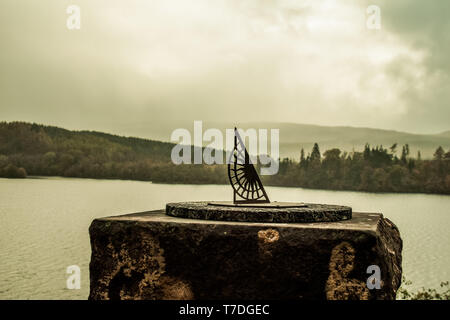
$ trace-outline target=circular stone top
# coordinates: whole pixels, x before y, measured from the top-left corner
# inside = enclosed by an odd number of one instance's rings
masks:
[[[321,204],[273,202],[265,204],[233,204],[233,202],[182,202],[180,203],[170,203],[166,204],[166,215],[183,218],[225,221],[248,222],[295,223],[330,222],[352,219],[352,207]]]

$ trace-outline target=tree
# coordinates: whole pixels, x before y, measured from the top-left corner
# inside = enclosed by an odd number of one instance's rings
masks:
[[[2,170],[1,176],[3,176],[7,178],[26,178],[27,174],[24,168],[21,167],[19,168],[13,165],[9,164]]]
[[[446,154],[445,152],[444,159],[446,160],[450,160],[450,149]]]
[[[8,164],[9,161],[7,156],[3,155],[0,154],[0,169],[4,167]]]
[[[363,156],[365,160],[369,160],[371,155],[370,145],[367,142],[364,148]]]
[[[324,162],[327,161],[334,162],[339,160],[341,158],[339,157],[341,152],[338,148],[334,148],[329,150],[328,150],[324,152]]]
[[[304,169],[308,167],[309,155],[306,157],[305,156],[305,152],[303,148],[301,148],[300,160],[299,164],[300,168]]]
[[[320,150],[318,145],[319,144],[315,143],[312,150],[310,158],[312,162],[319,161],[320,163],[321,155]]]
[[[396,149],[398,144],[396,143],[394,143],[390,148],[392,154],[395,154],[396,153]]]
[[[403,164],[406,164],[407,162],[407,157],[409,154],[409,145],[407,144],[402,147],[402,149],[401,160]]]
[[[434,154],[434,159],[439,161],[443,159],[444,155],[444,151],[442,147],[440,145],[436,150]]]

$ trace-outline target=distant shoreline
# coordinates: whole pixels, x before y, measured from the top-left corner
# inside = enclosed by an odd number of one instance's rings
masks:
[[[221,183],[185,183],[163,182],[155,182],[144,180],[129,179],[107,178],[100,178],[78,177],[50,176],[28,176],[25,178],[12,178],[0,177],[0,179],[11,180],[21,180],[34,179],[38,180],[61,179],[86,180],[107,181],[124,181],[139,182],[148,183],[156,185],[193,185],[198,186],[219,185],[229,187],[229,184]],[[408,194],[427,195],[446,196],[450,196],[449,194],[432,193],[418,192],[387,192],[379,191],[381,192],[362,191],[347,189],[324,189],[303,187],[293,186],[283,186],[267,184],[263,184],[266,187],[285,188],[296,189],[294,188],[301,189],[323,191],[348,192],[374,194],[386,195],[391,194],[395,195]]]
[[[45,177],[52,176],[112,180],[151,181],[152,183],[206,185],[227,185],[229,180],[226,164],[174,164],[170,156],[175,144],[143,139],[117,136],[99,132],[89,131],[76,132],[60,128],[22,122],[0,122],[0,176],[8,178]],[[440,146],[434,151],[433,160],[424,160],[420,152],[414,155],[408,144],[401,145],[394,143],[388,147],[366,144],[362,150],[355,150],[349,153],[336,147],[325,150],[316,142],[310,151],[298,146],[298,160],[280,158],[276,175],[265,175],[260,177],[265,186],[294,187],[316,190],[351,191],[374,193],[409,193],[450,195],[450,151]]]

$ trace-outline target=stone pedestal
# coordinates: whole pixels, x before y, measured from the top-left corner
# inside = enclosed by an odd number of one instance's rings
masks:
[[[353,213],[351,219],[332,222],[302,223],[274,223],[201,220],[169,216],[162,210],[105,218],[94,220],[90,228],[92,254],[90,266],[90,299],[394,299],[401,280],[401,257],[402,241],[395,225],[378,213]],[[381,271],[381,289],[368,289],[366,282],[369,276],[366,269],[372,265],[378,266]]]

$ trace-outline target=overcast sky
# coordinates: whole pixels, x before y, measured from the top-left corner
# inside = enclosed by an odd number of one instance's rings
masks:
[[[182,120],[273,121],[331,125],[359,126],[401,130],[417,133],[436,133],[450,129],[450,0],[421,1],[417,0],[329,1],[225,0],[39,0],[0,0],[0,120],[22,120],[56,125],[74,129],[91,129],[119,133],[124,126],[158,123],[169,127]],[[366,27],[366,9],[369,4],[377,4],[381,10],[381,30],[371,30]],[[81,30],[68,30],[66,7],[76,3],[81,9]]]

